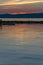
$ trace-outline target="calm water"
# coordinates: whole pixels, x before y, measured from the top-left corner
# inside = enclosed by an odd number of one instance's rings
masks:
[[[0,65],[43,65],[43,24],[17,24],[19,25],[11,26],[4,26],[0,27]]]

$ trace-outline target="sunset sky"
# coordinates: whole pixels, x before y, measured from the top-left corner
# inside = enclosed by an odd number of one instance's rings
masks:
[[[11,14],[19,14],[32,13],[43,13],[43,0],[0,0],[0,14],[8,13]]]

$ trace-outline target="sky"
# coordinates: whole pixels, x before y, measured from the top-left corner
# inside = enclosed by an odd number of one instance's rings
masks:
[[[43,0],[0,0],[0,14],[6,14],[4,13],[13,14],[24,14],[27,13],[25,14],[32,13],[43,13]]]

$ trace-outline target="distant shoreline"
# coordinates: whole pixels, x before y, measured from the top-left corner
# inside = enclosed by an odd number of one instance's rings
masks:
[[[0,25],[10,25],[21,24],[43,24],[43,21],[2,21],[0,18]]]

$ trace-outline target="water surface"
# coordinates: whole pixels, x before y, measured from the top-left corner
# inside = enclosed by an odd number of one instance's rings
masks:
[[[8,26],[4,25],[0,27],[0,65],[43,65],[43,24],[18,24],[17,26],[17,24],[14,26]]]

